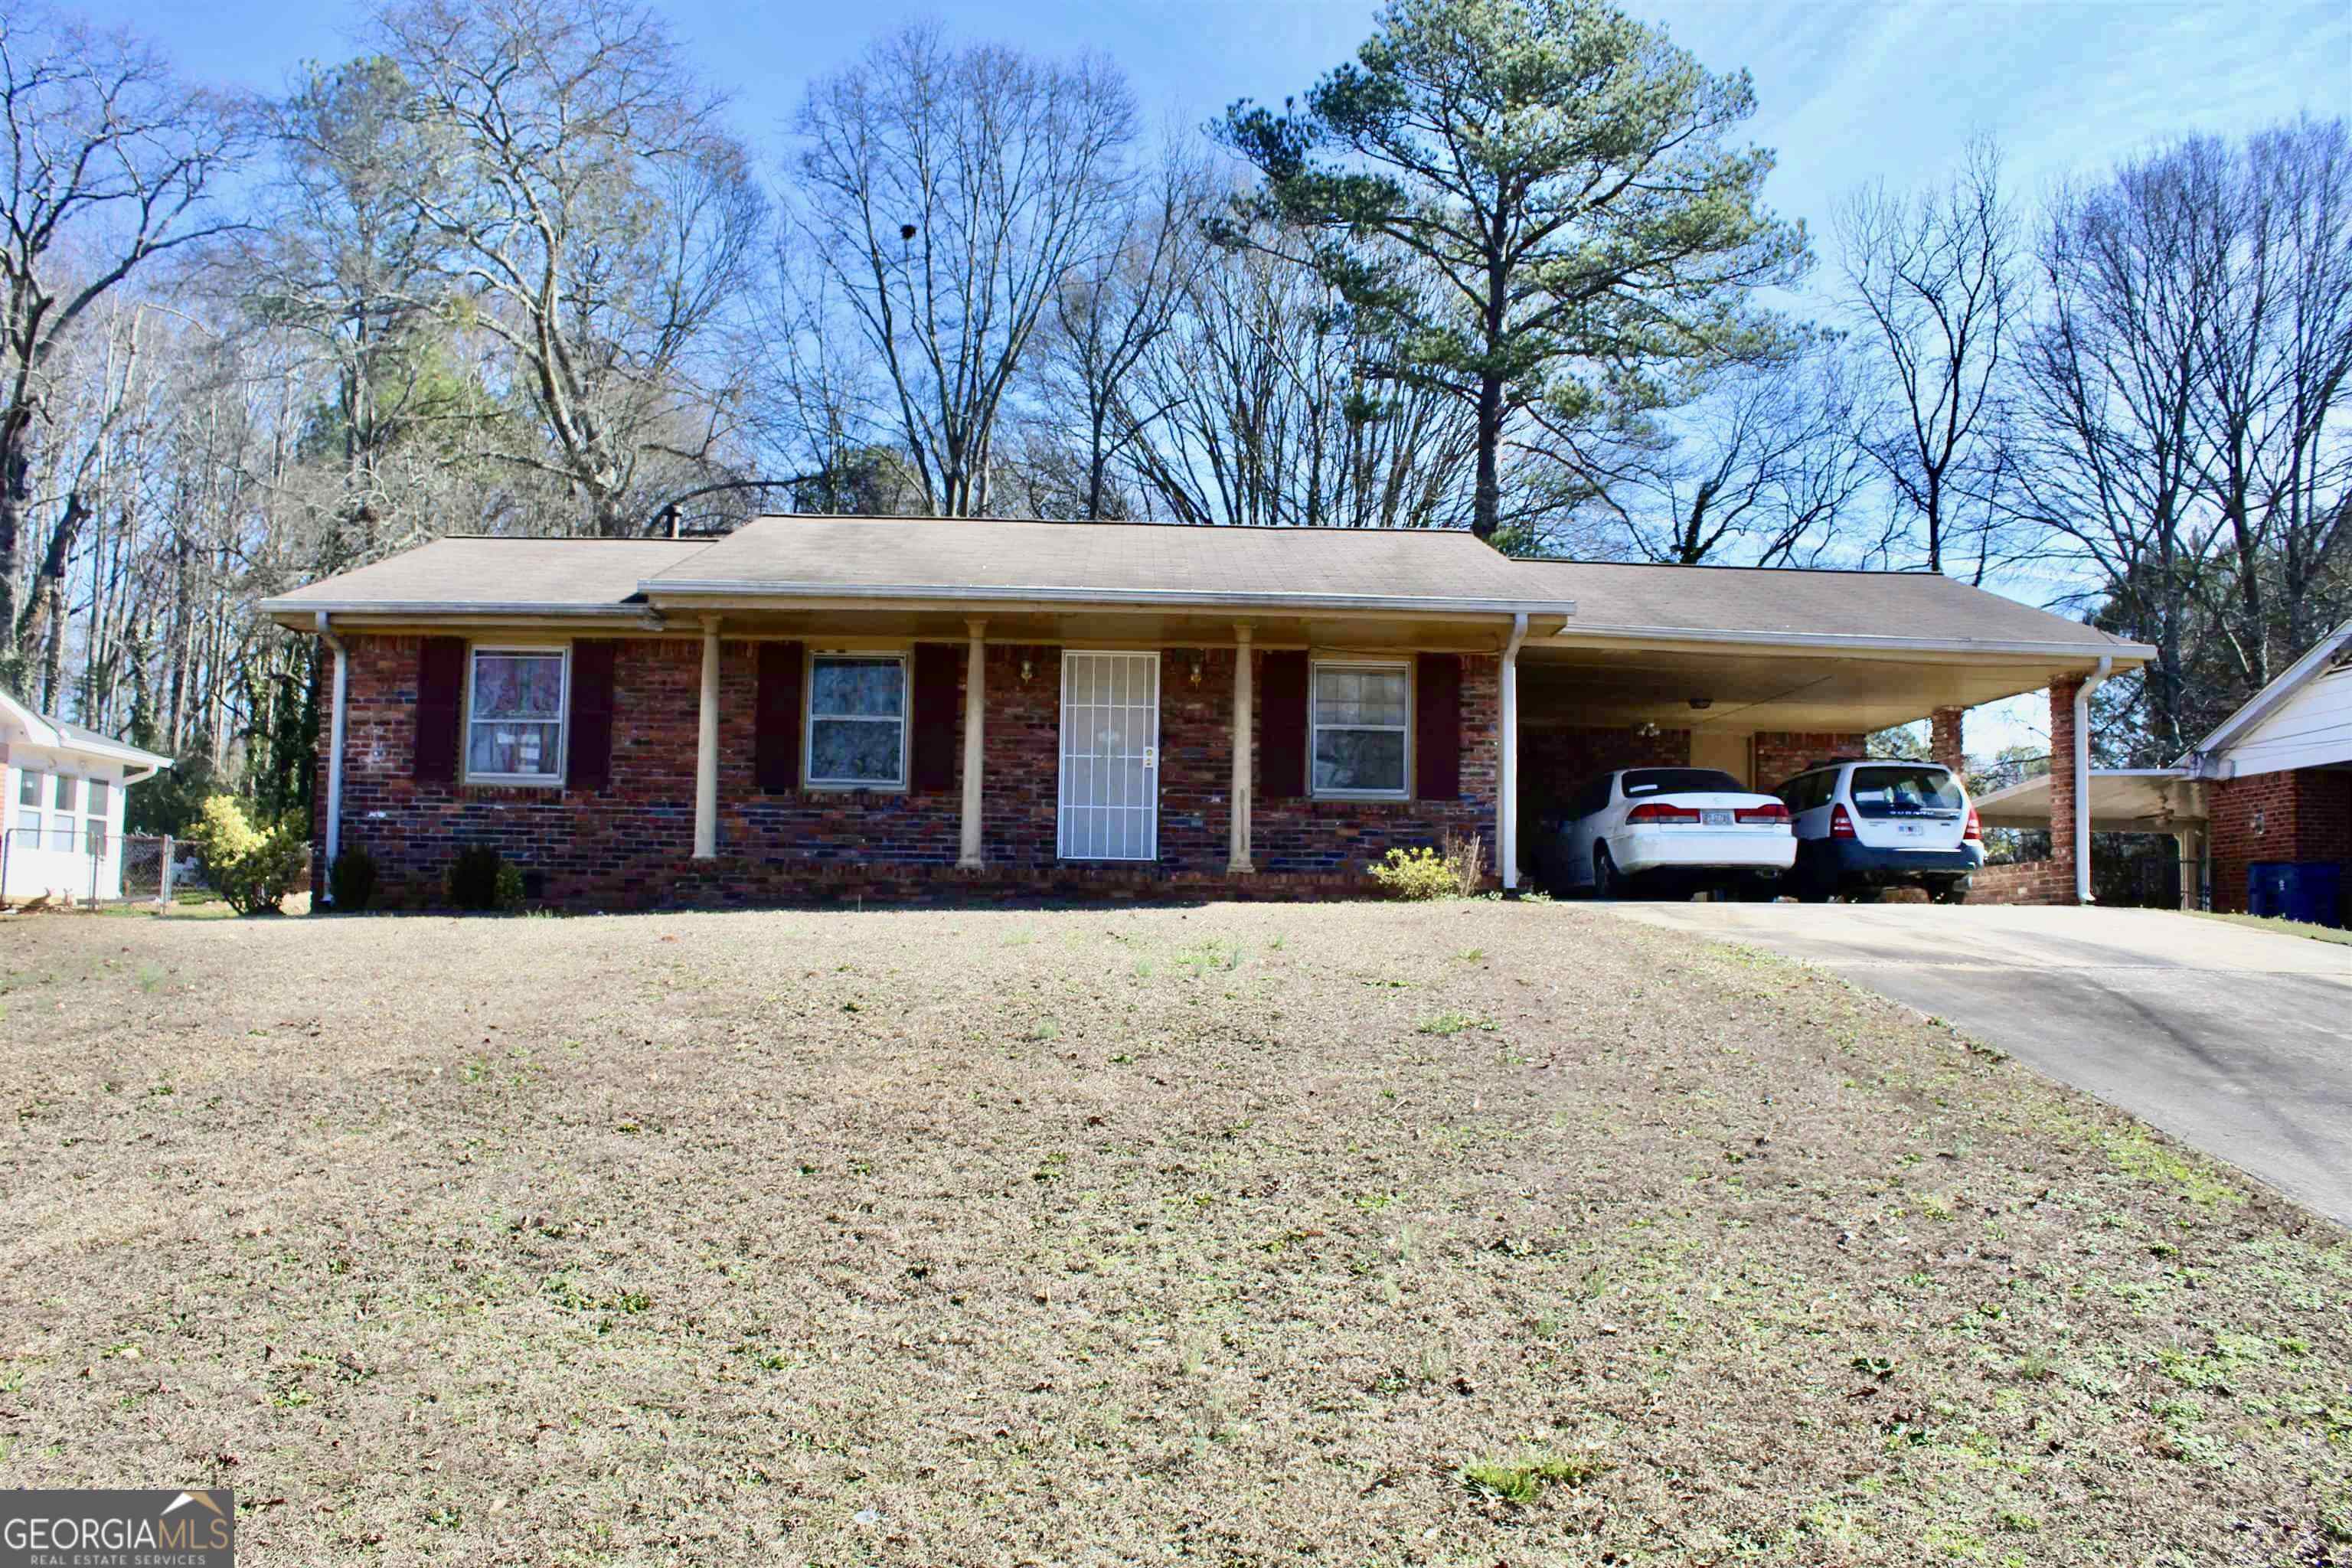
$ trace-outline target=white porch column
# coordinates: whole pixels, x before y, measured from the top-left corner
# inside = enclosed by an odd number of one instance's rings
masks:
[[[1518,848],[1518,756],[1519,727],[1517,669],[1517,654],[1528,631],[1528,616],[1524,612],[1515,616],[1512,631],[1500,658],[1498,700],[1501,739],[1498,778],[1496,848],[1503,888],[1515,890],[1519,885]]]
[[[693,856],[701,859],[716,858],[720,676],[719,618],[708,616],[702,620],[703,633],[697,763]]]
[[[1254,789],[1253,764],[1254,708],[1252,631],[1248,624],[1237,624],[1230,790],[1229,875],[1254,872],[1252,816]]]
[[[959,867],[977,869],[984,865],[982,840],[982,801],[985,696],[984,682],[984,619],[967,620],[969,642],[964,719],[960,857]]]

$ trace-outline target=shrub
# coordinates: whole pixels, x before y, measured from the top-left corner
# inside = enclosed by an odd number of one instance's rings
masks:
[[[1405,900],[1423,900],[1470,896],[1478,891],[1484,880],[1485,842],[1475,835],[1459,836],[1448,830],[1438,847],[1392,848],[1370,872],[1383,888]]]
[[[489,910],[514,908],[523,900],[524,889],[520,869],[505,862],[496,847],[478,844],[461,850],[452,863],[444,884],[449,901],[457,908],[471,910]]]
[[[331,865],[330,879],[333,904],[338,910],[353,911],[364,910],[372,900],[378,879],[378,868],[372,856],[363,849],[352,848],[342,851]]]
[[[257,827],[239,801],[222,794],[206,798],[200,820],[189,835],[212,885],[240,915],[278,910],[288,893],[302,879],[307,848],[292,818]]]

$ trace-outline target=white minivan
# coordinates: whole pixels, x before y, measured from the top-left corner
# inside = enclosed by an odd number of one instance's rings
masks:
[[[1986,856],[1979,820],[1960,779],[1941,764],[1926,762],[1846,759],[1815,764],[1784,783],[1779,795],[1790,811],[1798,854],[1782,889],[1805,901],[1824,901],[1834,896],[1866,902],[1891,887],[1923,886],[1937,903],[1961,903]]]

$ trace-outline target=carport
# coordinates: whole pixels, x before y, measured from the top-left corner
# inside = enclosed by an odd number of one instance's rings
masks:
[[[1625,766],[1688,764],[1717,768],[1769,791],[1819,757],[1861,754],[1872,731],[1929,719],[1935,758],[1958,770],[1964,764],[1963,715],[1971,706],[2047,689],[2055,762],[2036,826],[2053,826],[2053,851],[2077,900],[2086,899],[2088,816],[2076,820],[2072,780],[2086,769],[2078,716],[2097,681],[2152,658],[2153,649],[1935,574],[1528,562],[1543,592],[1576,605],[1575,615],[1529,630],[1517,653],[1517,710],[1519,823],[1528,829],[1591,774]]]
[[[2179,908],[2191,910],[2201,907],[2208,807],[2205,786],[2180,768],[2091,769],[2084,795],[2092,832],[2164,835],[2175,839],[2179,869]],[[1976,802],[1981,821],[1987,826],[2035,831],[2050,826],[2053,783],[2049,775],[2037,775],[1980,796]]]

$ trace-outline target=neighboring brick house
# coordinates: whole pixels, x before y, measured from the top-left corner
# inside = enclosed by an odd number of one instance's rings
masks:
[[[2352,924],[2352,622],[2347,622],[2317,644],[2171,766],[2090,770],[2084,803],[2090,827],[2102,832],[2168,834],[2179,843],[2182,905],[2237,912],[2248,909],[2250,868],[2267,863],[2335,868],[2342,895],[2332,915],[2338,923]],[[1989,795],[1977,803],[1988,826],[2034,826],[2068,811],[2071,804],[2048,780],[2032,779]]]
[[[2335,912],[2337,924],[2352,924],[2352,621],[2347,621],[2202,741],[2180,763],[2186,778],[2201,784],[2209,838],[2208,868],[2212,908],[2235,911],[2248,908],[2249,867],[2267,862],[2336,866],[2342,894]]]
[[[1767,788],[1823,751],[1853,750],[1869,730],[2061,681],[2146,649],[1940,577],[1517,562],[1457,531],[1228,529],[967,520],[761,518],[717,541],[444,540],[269,601],[266,612],[335,649],[316,795],[320,858],[360,847],[378,862],[383,902],[430,906],[458,849],[488,843],[521,869],[532,898],[565,907],[611,909],[865,898],[1129,896],[1301,897],[1361,893],[1381,853],[1455,835],[1484,839],[1501,883],[1517,884],[1519,826],[1591,772],[1654,760],[1726,767]]]

